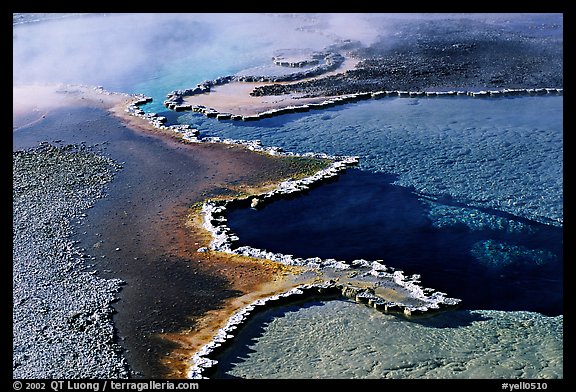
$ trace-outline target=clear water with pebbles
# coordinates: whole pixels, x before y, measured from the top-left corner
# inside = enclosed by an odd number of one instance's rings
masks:
[[[232,347],[219,358],[218,373],[213,377],[226,378],[302,378],[306,379],[323,378],[384,378],[397,379],[422,378],[431,379],[454,378],[494,379],[523,378],[543,379],[563,377],[562,349],[563,316],[547,317],[533,312],[509,312],[486,310],[448,312],[430,318],[409,322],[399,317],[381,313],[364,305],[338,300],[308,303],[304,306],[272,309],[260,314],[238,335],[243,344]]]

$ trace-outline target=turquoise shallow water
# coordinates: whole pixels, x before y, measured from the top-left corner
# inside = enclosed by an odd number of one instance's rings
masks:
[[[209,120],[198,114],[185,114],[178,121],[193,124],[206,135],[245,139],[260,139],[266,145],[280,146],[289,151],[302,152],[319,152],[360,156],[360,168],[374,172],[382,172],[397,176],[393,184],[414,188],[417,192],[435,197],[449,197],[466,204],[494,209],[525,218],[553,224],[562,223],[563,209],[563,96],[482,99],[464,98],[389,98],[367,101],[330,109],[261,120],[256,123]]]
[[[304,27],[314,23],[308,16],[301,14],[223,13],[136,13],[88,14],[14,26],[13,43],[13,83],[69,83],[102,86],[107,90],[148,95],[155,100],[145,110],[152,112],[161,111],[167,94],[173,90],[190,88],[206,80],[233,74],[252,67],[271,64],[273,55],[279,50],[296,47],[314,51],[321,50],[334,43],[337,37],[325,35]]]
[[[456,378],[472,379],[521,378],[545,379],[563,377],[563,316],[551,318],[530,312],[474,311],[455,311],[412,322],[390,315],[386,315],[365,306],[350,302],[334,300],[309,303],[302,307],[287,307],[269,310],[259,315],[238,335],[243,344],[234,346],[221,356],[216,377],[229,378],[380,378],[402,379],[417,378],[435,379]]]

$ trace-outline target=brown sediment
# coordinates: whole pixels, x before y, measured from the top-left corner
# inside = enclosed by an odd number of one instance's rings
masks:
[[[123,95],[105,96],[100,90],[65,89],[58,93],[67,98],[60,108],[50,108],[46,117],[36,124],[25,127],[26,132],[14,132],[15,140],[38,131],[40,140],[62,135],[64,144],[76,139],[98,144],[104,139],[108,155],[124,163],[124,168],[109,185],[109,198],[96,203],[90,210],[80,230],[80,243],[94,259],[94,267],[106,277],[121,279],[127,283],[119,294],[114,320],[119,339],[135,378],[186,378],[193,355],[217,333],[237,311],[259,299],[286,292],[296,286],[334,279],[357,286],[364,284],[351,276],[349,280],[340,274],[297,267],[288,267],[274,262],[212,251],[198,252],[200,247],[208,247],[213,237],[203,226],[200,208],[206,199],[247,197],[270,191],[282,180],[307,176],[325,167],[331,161],[311,158],[272,156],[236,145],[213,143],[185,143],[168,130],[155,128],[144,119],[129,115],[124,109],[133,98]],[[405,295],[393,290],[384,290],[380,294],[388,300],[396,300]],[[74,104],[74,99],[82,100],[80,111]]]
[[[185,378],[190,364],[190,359],[197,349],[212,339],[217,330],[226,323],[229,317],[242,307],[258,299],[282,292],[298,284],[300,280],[295,277],[304,269],[285,266],[265,260],[259,260],[216,252],[198,253],[197,248],[207,247],[212,239],[211,234],[203,228],[198,215],[194,214],[197,209],[179,201],[175,201],[172,206],[168,207],[165,216],[164,230],[158,230],[156,240],[162,243],[165,252],[183,261],[194,261],[197,269],[209,275],[216,275],[225,280],[228,294],[220,303],[216,302],[203,312],[188,316],[189,327],[166,333],[159,333],[154,336],[171,343],[170,350],[162,355],[159,359],[164,371],[160,376],[168,378]],[[242,163],[235,159],[225,167],[226,171],[236,172],[236,175],[212,180],[211,187],[231,197],[252,195],[274,188],[276,183],[291,177],[298,177],[319,165],[325,164],[322,160],[294,157],[273,157],[262,153],[249,151],[240,146],[230,146],[215,144],[184,144],[185,148],[190,149],[196,153],[211,151],[212,159],[216,158],[218,165],[226,164],[226,155],[241,156]],[[181,145],[180,136],[173,132],[152,127],[146,120],[129,115],[124,110],[125,101],[110,109],[129,127],[170,140]],[[243,166],[247,160],[257,163],[252,175],[246,176]],[[212,191],[208,189],[193,198],[197,207],[206,197],[212,195]]]
[[[62,102],[61,107],[49,110],[47,117],[25,127],[26,132],[15,132],[14,149],[20,144],[32,143],[52,137],[62,137],[62,143],[78,142],[103,144],[112,158],[124,162],[124,168],[109,185],[109,198],[95,204],[83,222],[81,244],[97,261],[92,266],[106,277],[123,279],[126,283],[119,295],[114,320],[120,341],[135,378],[187,378],[191,359],[198,349],[209,342],[234,313],[256,300],[285,292],[301,284],[318,283],[333,279],[359,287],[365,283],[354,278],[300,267],[288,267],[274,262],[212,251],[198,252],[200,247],[208,247],[213,237],[203,226],[200,207],[206,199],[247,197],[269,191],[285,179],[305,177],[325,167],[330,160],[287,156],[274,156],[249,150],[242,146],[217,143],[186,143],[170,131],[153,127],[147,120],[132,116],[123,109],[135,98],[120,94],[103,99],[101,89],[61,89],[59,94],[83,101],[82,105],[74,105],[74,99]],[[395,300],[405,295],[393,290],[382,290],[381,295],[388,300]]]
[[[407,295],[400,292],[396,289],[388,287],[377,287],[374,291],[376,295],[380,296],[387,299],[389,301],[394,302],[405,303],[409,303],[410,297]]]
[[[105,277],[123,279],[126,283],[115,306],[117,313],[114,317],[120,343],[126,350],[125,355],[136,377],[154,378],[185,377],[190,353],[210,335],[210,329],[225,322],[231,314],[245,303],[290,287],[290,276],[298,276],[299,270],[260,260],[255,260],[213,252],[199,253],[196,249],[209,243],[210,235],[187,224],[193,206],[211,197],[244,195],[270,188],[276,183],[314,169],[317,162],[312,158],[274,157],[238,146],[215,144],[184,143],[170,132],[154,128],[146,120],[131,116],[123,110],[133,98],[124,94],[111,94],[90,87],[60,85],[56,86],[14,86],[15,102],[14,118],[22,132],[14,131],[14,149],[33,146],[40,140],[61,139],[62,144],[81,141],[102,146],[113,159],[124,162],[124,168],[109,185],[107,198],[96,203],[78,229],[80,244],[94,259],[93,266]],[[35,118],[34,109],[41,110],[45,117]]]
[[[251,96],[250,94],[255,88],[266,85],[279,84],[290,84],[294,82],[248,82],[232,81],[232,82],[211,87],[211,92],[199,94],[184,97],[183,104],[198,105],[202,105],[216,110],[221,113],[227,113],[235,115],[252,116],[273,109],[277,109],[295,105],[302,105],[322,102],[328,98],[327,96],[310,98],[303,98],[303,94],[287,94],[276,96]],[[360,60],[352,58],[346,58],[338,69],[313,77],[301,79],[298,82],[313,80],[322,77],[343,73],[353,68],[358,64]]]
[[[224,266],[224,273],[236,277],[231,282],[233,287],[241,291],[243,295],[225,300],[221,308],[208,311],[203,315],[195,319],[193,328],[182,330],[175,333],[163,334],[159,336],[176,344],[176,348],[160,360],[169,371],[165,376],[169,378],[187,378],[192,356],[203,346],[212,340],[220,328],[224,327],[230,317],[242,308],[259,299],[268,297],[272,295],[284,292],[303,282],[295,277],[301,269],[294,267],[277,268],[279,264],[264,260],[251,260],[236,256],[221,254],[206,255],[206,258],[220,266]]]
[[[208,248],[212,238],[211,233],[204,228],[201,207],[202,203],[197,203],[188,209],[185,220],[175,227],[178,238],[178,246],[171,250],[184,258],[194,257],[200,264],[201,268],[209,273],[216,271],[225,277],[231,287],[239,295],[226,298],[219,307],[212,309],[197,317],[191,318],[191,327],[176,332],[159,334],[158,336],[173,343],[175,347],[160,359],[166,370],[165,378],[186,378],[191,364],[191,358],[200,348],[212,340],[219,329],[223,327],[233,314],[256,300],[284,292],[303,283],[314,281],[313,277],[301,275],[309,269],[303,267],[287,266],[267,260],[251,258],[209,250],[201,253],[196,250],[202,247]],[[241,185],[243,195],[256,195],[275,187],[271,181],[251,186]],[[229,199],[232,197],[215,197],[219,199]],[[176,214],[180,217],[185,214]]]

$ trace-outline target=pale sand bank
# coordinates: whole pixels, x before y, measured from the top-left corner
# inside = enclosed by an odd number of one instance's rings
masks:
[[[221,113],[227,113],[235,115],[248,116],[252,116],[273,109],[283,108],[294,105],[302,105],[322,102],[330,97],[325,97],[303,98],[301,94],[287,94],[276,96],[251,96],[250,94],[254,89],[265,85],[282,84],[289,84],[293,82],[240,82],[234,81],[229,83],[211,87],[211,92],[184,97],[184,104],[205,106],[216,110]],[[301,82],[344,73],[349,70],[354,69],[361,60],[353,58],[346,58],[338,69],[314,77],[298,80]]]

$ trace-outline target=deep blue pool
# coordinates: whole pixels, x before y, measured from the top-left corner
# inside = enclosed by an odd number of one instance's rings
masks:
[[[356,259],[383,260],[386,265],[408,272],[421,274],[423,284],[462,299],[466,309],[528,310],[550,315],[562,314],[562,266],[563,256],[561,228],[542,224],[495,210],[473,208],[448,199],[431,202],[418,196],[412,189],[392,184],[394,175],[351,169],[333,182],[321,185],[297,197],[275,201],[257,210],[248,208],[233,210],[228,214],[229,225],[240,237],[239,245],[246,245],[301,257],[333,258],[350,261]],[[459,216],[459,220],[445,221],[441,208],[449,209],[452,217]]]

